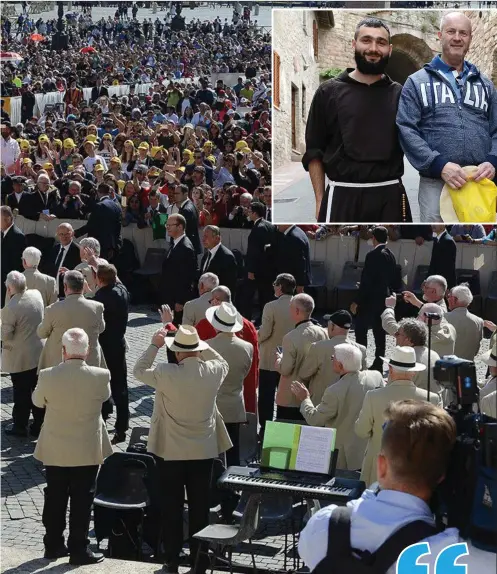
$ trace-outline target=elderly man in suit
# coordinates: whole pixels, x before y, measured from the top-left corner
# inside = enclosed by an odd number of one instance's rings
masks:
[[[276,396],[277,412],[277,418],[284,420],[302,420],[303,418],[300,412],[299,404],[291,390],[291,381],[300,379],[300,370],[312,344],[316,342],[326,340],[328,336],[327,332],[311,318],[314,308],[314,300],[307,294],[301,293],[293,297],[289,309],[291,318],[295,326],[293,330],[288,333],[283,337],[281,353],[277,352],[276,357],[275,368],[281,375]]]
[[[462,284],[451,289],[448,296],[448,302],[450,311],[445,315],[445,319],[456,328],[457,336],[454,353],[460,358],[472,361],[479,352],[481,342],[483,338],[483,334],[484,320],[470,312],[468,308],[471,304],[473,300],[473,296],[468,286]]]
[[[481,358],[485,364],[487,364],[489,368],[489,376],[486,381],[485,385],[480,389],[480,402],[486,397],[497,390],[497,341],[494,341],[489,350]]]
[[[28,247],[23,251],[22,258],[22,262],[24,269],[24,275],[26,279],[26,285],[27,289],[37,289],[40,293],[45,307],[46,307],[57,301],[57,295],[58,291],[56,282],[54,278],[37,270],[41,259],[41,251],[34,247]],[[9,294],[7,294],[6,301],[9,299]]]
[[[238,268],[236,259],[233,253],[225,246],[221,243],[221,231],[219,227],[213,225],[209,225],[204,227],[202,241],[205,251],[200,264],[200,272],[204,274],[208,272],[215,274],[219,279],[219,284],[227,286],[235,299],[238,275]]]
[[[2,261],[1,268],[1,306],[4,307],[6,292],[5,281],[9,272],[14,270],[19,271],[23,271],[22,262],[22,253],[26,246],[26,241],[23,232],[14,224],[14,220],[11,208],[4,205],[0,207],[1,213],[0,221],[1,229],[1,257]]]
[[[246,422],[246,413],[243,395],[243,383],[251,368],[253,356],[253,346],[235,335],[243,329],[243,322],[241,316],[233,305],[229,303],[222,303],[218,306],[210,307],[206,313],[206,318],[218,333],[215,337],[207,341],[210,347],[219,353],[229,363],[229,371],[220,388],[217,397],[217,407],[224,421],[233,446],[226,454],[227,466],[238,466],[240,462],[239,435],[241,424]]]
[[[27,428],[31,412],[34,420],[30,428],[30,435],[38,436],[43,421],[44,411],[32,405],[31,394],[37,383],[37,366],[43,345],[37,335],[36,331],[39,324],[43,319],[44,307],[40,293],[36,290],[26,290],[26,277],[17,271],[11,271],[7,276],[6,283],[9,299],[1,313],[2,370],[10,374],[13,387],[14,403],[12,414],[13,425],[4,431],[6,435],[26,437],[28,433]]]
[[[279,271],[288,273],[294,276],[297,284],[297,293],[302,293],[311,282],[310,245],[306,234],[297,225],[278,225],[277,227],[280,233],[277,236],[276,247],[276,265]]]
[[[312,426],[323,426],[336,428],[336,447],[338,451],[337,467],[341,469],[355,470],[360,469],[365,452],[367,441],[363,438],[359,438],[354,431],[354,426],[362,407],[365,395],[368,391],[384,386],[382,375],[377,371],[361,371],[363,359],[361,350],[350,342],[335,344],[331,359],[333,370],[337,374],[338,381],[326,389],[319,403],[312,401],[310,397],[310,393],[306,386],[297,381],[292,382],[292,392],[301,403],[300,410],[307,423]]]
[[[70,554],[69,563],[73,565],[87,565],[103,561],[103,554],[94,554],[89,548],[88,533],[96,479],[99,465],[113,452],[101,414],[102,403],[110,397],[109,370],[91,366],[86,362],[89,352],[89,338],[82,329],[72,328],[63,333],[61,348],[63,362],[40,372],[37,386],[33,394],[33,403],[40,408],[46,408],[46,416],[34,454],[45,465],[47,485],[45,489],[45,501],[42,520],[46,531],[44,538],[45,558],[54,559]],[[67,548],[64,543],[64,532],[66,525],[66,516],[69,497],[70,505],[69,533]]]
[[[79,246],[74,241],[74,230],[69,223],[62,223],[57,227],[56,236],[59,242],[54,246],[49,253],[46,259],[44,258],[42,262],[42,268],[45,273],[56,279],[58,288],[59,297],[64,297],[64,292],[63,279],[64,273],[75,268],[81,262]]]
[[[211,291],[219,286],[219,278],[213,273],[207,272],[200,277],[198,285],[199,297],[195,299],[186,302],[184,306],[182,324],[187,325],[196,326],[201,320],[205,318],[205,314],[210,305]]]
[[[90,265],[89,261],[95,257],[100,263],[107,263],[106,259],[100,258],[100,245],[97,239],[91,237],[87,237],[79,240],[79,246],[81,263],[78,264],[74,269],[82,273],[86,282],[85,289],[85,294],[88,296],[93,296],[98,287],[96,279],[96,275],[94,270]]]
[[[434,303],[438,305],[442,308],[444,313],[447,312],[447,306],[445,301],[445,297],[447,290],[447,280],[442,275],[429,275],[422,284],[423,301],[420,301],[412,292],[406,291],[403,292],[403,297],[405,301],[419,308],[423,306],[424,303]]]
[[[260,359],[258,409],[261,437],[264,435],[266,421],[273,419],[275,395],[280,376],[279,372],[275,368],[275,364],[277,349],[282,346],[283,337],[295,327],[290,312],[290,305],[296,286],[295,278],[286,272],[277,276],[273,285],[276,300],[270,302],[265,305],[263,311],[261,325],[258,332]]]
[[[305,383],[309,391],[311,401],[315,404],[319,404],[327,388],[337,382],[340,377],[333,365],[332,359],[336,344],[349,343],[358,348],[361,353],[361,369],[367,369],[366,356],[366,348],[350,339],[349,335],[352,324],[351,314],[345,310],[340,310],[330,315],[325,315],[324,319],[328,322],[328,339],[312,344],[304,360],[299,373],[301,381]]]
[[[105,322],[103,316],[104,306],[100,303],[83,297],[84,281],[83,275],[78,271],[68,271],[64,276],[64,289],[65,299],[57,302],[46,309],[43,320],[38,327],[37,332],[40,339],[47,339],[46,343],[40,357],[39,366],[39,371],[48,367],[58,365],[60,361],[63,334],[69,329],[76,327],[82,328],[89,336],[89,351],[87,361],[88,365],[98,367],[105,366],[105,362],[98,339],[99,335],[105,330]]]
[[[150,345],[138,360],[134,368],[134,375],[136,379],[156,389],[148,446],[148,451],[159,457],[163,482],[168,487],[164,489],[163,526],[163,538],[165,546],[165,572],[177,573],[183,541],[183,511],[185,486],[188,500],[190,543],[190,554],[193,567],[200,544],[192,537],[209,523],[210,484],[214,458],[231,446],[224,424],[216,409],[216,398],[229,369],[227,361],[206,343],[200,340],[194,327],[180,325],[175,335],[166,339],[167,331],[163,328],[154,334]],[[178,364],[159,363],[151,368],[158,352],[165,344],[176,354]],[[207,556],[200,556],[198,571],[205,572],[208,565]],[[173,316],[169,316],[164,322],[169,323]]]
[[[446,229],[445,225],[432,225],[432,229],[434,234],[433,247],[428,272],[430,276],[435,275],[439,275],[445,278],[449,289],[456,285],[456,267],[457,247],[455,241]]]
[[[361,470],[361,478],[368,487],[377,480],[377,472],[376,459],[380,451],[384,419],[384,412],[390,402],[408,399],[412,399],[420,401],[427,399],[426,391],[418,388],[413,381],[415,374],[426,369],[425,365],[418,363],[414,349],[410,347],[397,346],[394,350],[390,360],[384,359],[389,365],[388,381],[386,387],[368,391],[365,396],[363,404],[355,425],[355,432],[359,438],[369,439]],[[430,392],[429,402],[437,406],[441,406],[439,395]]]

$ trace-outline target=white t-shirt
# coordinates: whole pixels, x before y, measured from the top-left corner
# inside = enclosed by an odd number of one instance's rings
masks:
[[[104,158],[100,155],[96,155],[93,157],[87,157],[83,160],[83,164],[88,172],[93,173],[94,167],[98,159],[100,162],[103,166],[106,172],[108,169],[107,164]]]

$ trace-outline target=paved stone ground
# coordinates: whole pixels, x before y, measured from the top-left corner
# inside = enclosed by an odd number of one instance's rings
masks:
[[[43,489],[45,482],[42,464],[33,457],[35,444],[33,440],[8,437],[2,433],[1,452],[2,456],[1,469],[1,523],[2,546],[32,551],[41,554],[43,550],[43,526],[41,520],[43,505]],[[148,307],[133,307],[130,317],[127,334],[130,349],[127,356],[129,379],[128,377],[131,416],[130,427],[149,427],[153,404],[153,389],[137,382],[132,375],[132,369],[137,359],[149,343],[153,333],[159,326],[159,317]],[[281,524],[274,528],[261,530],[255,543],[258,563],[261,567],[280,570],[283,566],[284,531]],[[11,381],[8,376],[1,376],[1,424],[2,428],[11,422],[11,415],[13,398]],[[242,546],[234,557],[237,562],[250,565],[250,557],[246,546]],[[371,337],[368,347],[368,354],[371,363],[374,356],[374,344]],[[483,381],[485,366],[480,361],[478,365],[479,379]],[[393,343],[393,337],[387,337],[387,354]],[[488,350],[488,339],[482,345],[482,352]],[[115,447],[125,451],[127,442]],[[114,420],[111,416],[108,428],[113,428]]]

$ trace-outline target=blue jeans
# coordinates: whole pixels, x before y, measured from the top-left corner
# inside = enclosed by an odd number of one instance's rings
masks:
[[[420,211],[420,223],[443,223],[440,213],[440,198],[443,187],[446,183],[441,179],[433,179],[420,176],[419,190],[418,199]]]

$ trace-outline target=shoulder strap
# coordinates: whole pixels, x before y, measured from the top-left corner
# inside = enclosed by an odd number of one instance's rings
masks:
[[[350,535],[351,517],[352,509],[347,507],[336,507],[332,513],[329,521],[328,536],[328,556],[332,556],[335,548],[335,552],[339,549],[341,553],[347,553],[351,550]]]

